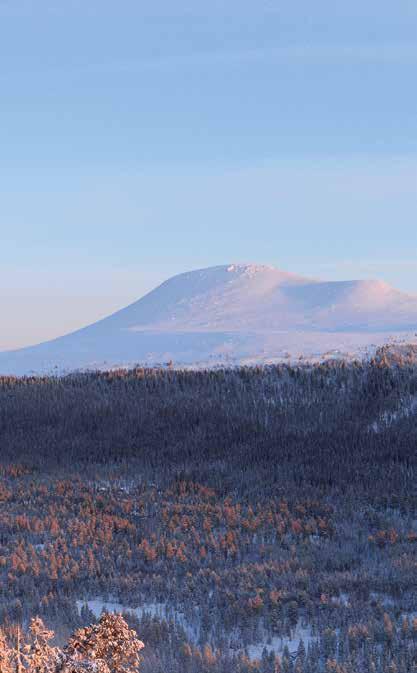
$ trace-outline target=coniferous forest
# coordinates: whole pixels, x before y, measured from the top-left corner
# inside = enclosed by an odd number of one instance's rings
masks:
[[[202,371],[165,369],[117,371],[50,378],[0,379],[0,665],[2,673],[91,670],[127,673],[139,668],[144,673],[410,673],[417,668],[417,368],[412,361],[392,361],[382,349],[373,361]],[[120,650],[103,647],[103,633],[116,632]]]

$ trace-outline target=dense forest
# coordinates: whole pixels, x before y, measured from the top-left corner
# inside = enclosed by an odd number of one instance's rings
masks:
[[[193,372],[168,369],[117,371],[44,378],[0,379],[0,620],[5,634],[20,630],[31,643],[31,626],[39,620],[55,632],[54,647],[61,648],[72,632],[100,625],[100,615],[117,609],[145,645],[141,666],[142,673],[292,673],[409,673],[417,669],[417,369],[412,360],[397,361],[382,350],[372,362],[247,368]]]

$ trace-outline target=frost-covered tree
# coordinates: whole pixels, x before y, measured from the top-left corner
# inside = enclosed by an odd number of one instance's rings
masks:
[[[104,614],[98,624],[78,630],[71,638],[67,646],[63,651],[51,645],[50,641],[54,638],[54,631],[48,630],[40,617],[32,618],[26,637],[18,626],[11,631],[11,642],[6,636],[5,632],[0,629],[0,673],[137,673],[140,661],[140,652],[144,645],[137,637],[135,631],[129,628],[121,615]]]
[[[90,659],[76,659],[72,657],[63,657],[63,658],[56,668],[56,673],[112,673],[106,664],[101,661],[94,661]]]
[[[58,649],[52,646],[48,643],[54,638],[54,631],[47,629],[41,618],[37,617],[31,620],[29,628],[29,634],[28,642],[24,648],[24,656],[26,667],[31,673],[55,673],[58,658]]]
[[[94,670],[98,673],[104,673],[108,670],[112,673],[137,673],[140,661],[140,652],[145,645],[138,639],[135,631],[130,629],[121,615],[104,613],[97,624],[77,630],[70,640],[65,650],[67,658],[67,669],[69,673],[91,669],[76,668],[86,662],[93,662],[96,666]]]
[[[11,663],[11,669],[13,673],[23,673],[27,667],[25,665],[26,661],[24,651],[24,645],[21,628],[18,625],[15,630],[14,637],[15,642],[11,649],[10,653]]]
[[[12,654],[5,635],[3,631],[0,628],[0,669],[1,673],[13,673],[12,664]]]

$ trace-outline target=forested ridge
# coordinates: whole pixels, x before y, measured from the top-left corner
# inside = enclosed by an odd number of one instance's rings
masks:
[[[290,672],[407,673],[417,669],[417,369],[412,361],[397,362],[381,351],[372,362],[193,371],[142,369],[52,378],[0,379],[0,620],[6,630],[27,629],[35,615],[56,631],[58,645],[74,630],[96,622],[100,605],[117,604],[145,644],[142,672]]]

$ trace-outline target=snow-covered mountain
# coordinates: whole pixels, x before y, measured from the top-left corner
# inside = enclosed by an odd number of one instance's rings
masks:
[[[235,264],[193,271],[173,277],[133,304],[90,326],[49,342],[17,351],[0,353],[0,373],[21,375],[33,372],[69,371],[76,369],[128,366],[138,363],[152,365],[172,360],[175,365],[195,365],[271,362],[297,358],[318,359],[331,355],[348,356],[362,353],[393,339],[412,340],[417,330],[417,295],[405,294],[380,281],[357,281],[324,282],[284,272],[269,266],[246,264]]]

